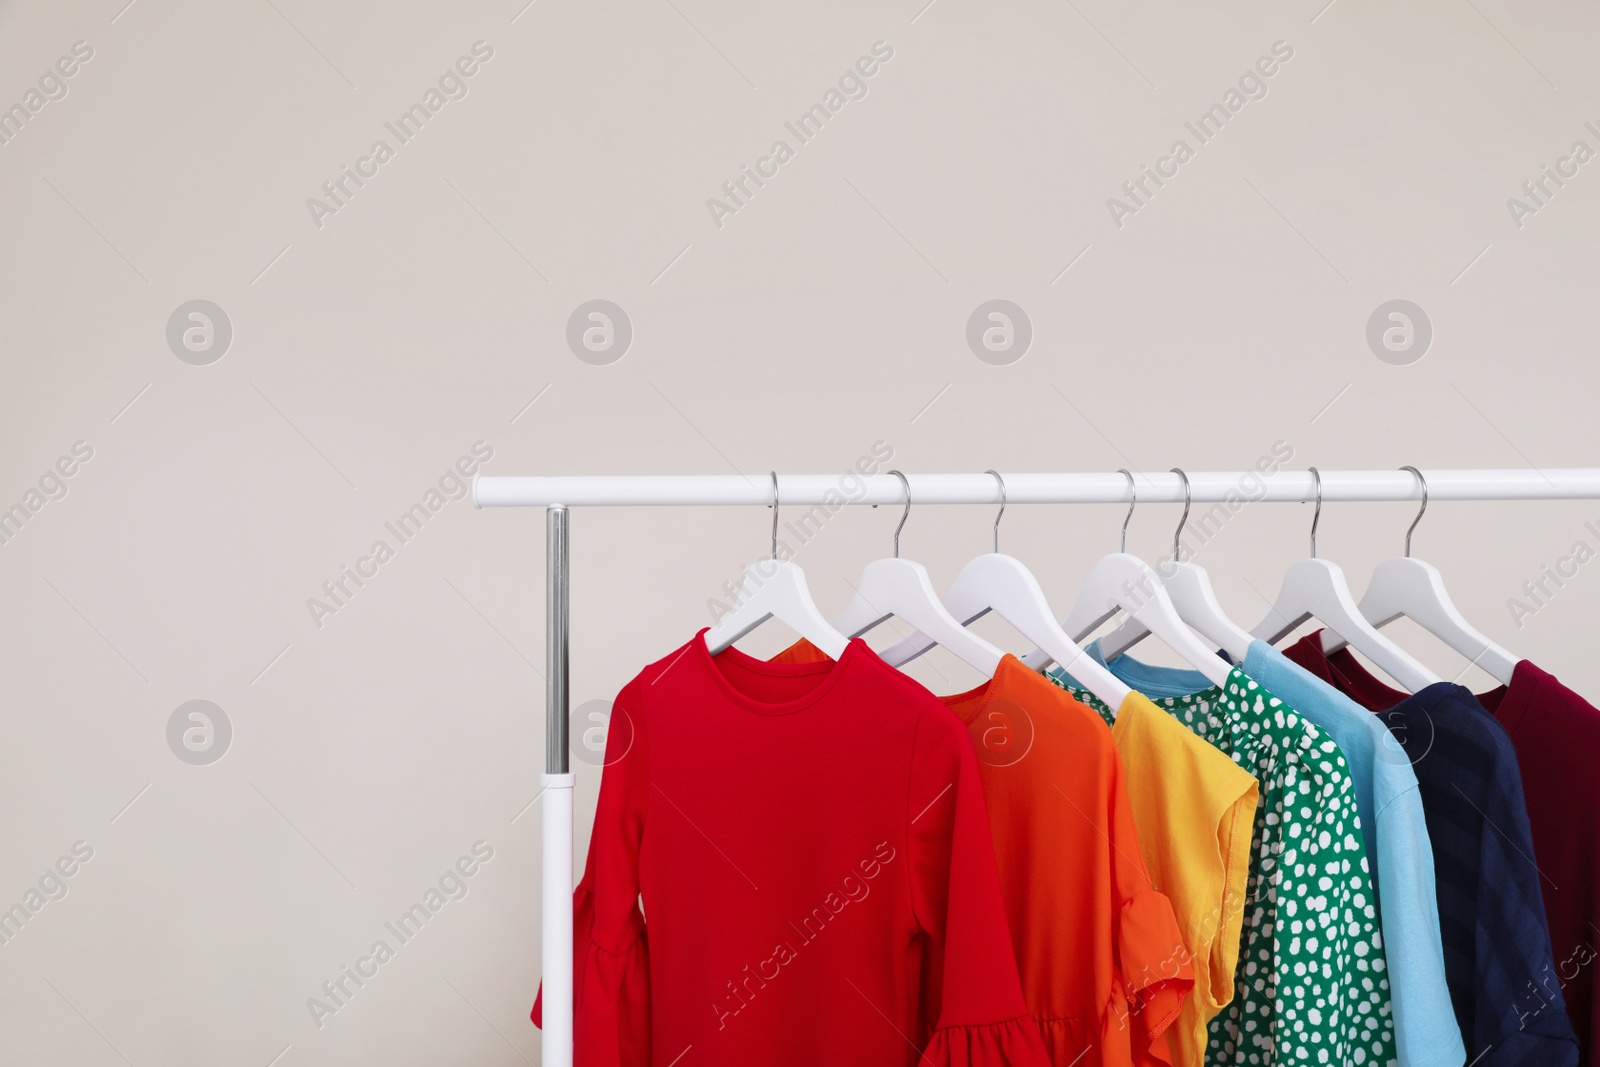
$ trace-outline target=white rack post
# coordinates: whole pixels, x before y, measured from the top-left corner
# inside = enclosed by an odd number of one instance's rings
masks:
[[[570,556],[569,508],[577,506],[666,506],[771,505],[774,491],[768,475],[475,477],[472,489],[475,507],[543,507],[547,509],[546,753],[544,774],[541,959],[543,974],[542,1062],[547,1067],[571,1067],[573,1052],[573,776],[568,763],[569,710],[568,655]],[[1600,468],[1543,469],[1424,470],[1429,501],[1600,499]],[[1128,503],[1128,480],[1120,472],[1002,474],[1007,503]],[[1311,472],[1279,470],[1270,475],[1255,471],[1190,472],[1189,493],[1193,503],[1224,502],[1236,497],[1256,501],[1308,502],[1315,497]],[[847,492],[842,475],[782,475],[781,498],[785,505],[903,504],[907,490],[896,477],[885,474],[860,478],[866,488]],[[1327,502],[1421,500],[1419,481],[1407,470],[1321,471],[1321,498]],[[990,474],[910,474],[910,495],[916,504],[1000,504],[1000,485]],[[1183,502],[1186,492],[1177,473],[1138,474],[1138,502]]]
[[[573,1053],[573,937],[571,900],[573,889],[573,793],[575,778],[569,767],[569,725],[570,511],[564,506],[554,502],[547,507],[546,730],[545,771],[541,778],[544,801],[541,824],[543,829],[541,962],[544,979],[542,994],[542,1063],[571,1066]]]

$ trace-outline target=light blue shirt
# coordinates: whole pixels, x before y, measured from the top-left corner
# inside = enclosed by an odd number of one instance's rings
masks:
[[[1461,1067],[1467,1056],[1446,983],[1439,922],[1432,850],[1415,773],[1403,747],[1393,738],[1383,721],[1264,642],[1253,641],[1241,666],[1246,675],[1328,733],[1343,752],[1352,777],[1374,882],[1388,968],[1398,1056],[1401,1067]],[[1149,697],[1183,696],[1213,687],[1198,671],[1154,666],[1122,654],[1107,666],[1130,687]],[[1084,650],[1104,662],[1098,640]]]

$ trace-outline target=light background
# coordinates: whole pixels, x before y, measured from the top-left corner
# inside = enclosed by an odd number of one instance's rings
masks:
[[[688,0],[316,4],[305,0],[0,3],[0,106],[10,107],[80,39],[94,55],[0,150],[0,507],[11,508],[79,440],[94,454],[0,551],[1,905],[11,906],[78,840],[95,854],[0,952],[0,1064],[176,1065],[535,1064],[539,1041],[525,1017],[537,983],[543,515],[450,502],[320,628],[306,605],[479,440],[494,449],[485,473],[840,472],[883,440],[907,471],[1237,469],[1287,441],[1297,468],[1593,465],[1599,163],[1589,163],[1519,228],[1506,201],[1600,123],[1593,6],[1481,0],[1112,3],[1108,0],[780,5]],[[587,510],[574,516],[573,705],[601,699],[709,621],[708,600],[767,548],[767,510]],[[1600,567],[1587,566],[1519,629],[1506,602],[1581,539],[1599,548],[1600,503],[1435,504],[1416,538],[1477,626],[1594,698],[1600,692],[1592,649]],[[1250,627],[1305,544],[1308,507],[1249,506],[1200,554],[1229,613]],[[1120,507],[1012,507],[1001,546],[1030,564],[1063,612],[1090,564],[1115,546]],[[305,1004],[480,839],[495,853],[453,901],[319,1029]],[[1294,56],[1138,213],[1115,226],[1105,203],[1280,40]],[[315,225],[306,203],[480,39],[494,57],[335,214]],[[856,508],[835,517],[799,554],[825,611],[843,607],[861,565],[887,552],[897,509]],[[1320,544],[1361,589],[1373,563],[1398,551],[1413,505],[1327,506]],[[989,542],[990,507],[913,510],[902,545],[942,583]],[[1035,337],[1019,363],[993,367],[967,349],[968,315],[996,297],[1025,308]],[[635,336],[620,362],[590,366],[567,349],[568,315],[597,297],[624,307]],[[1390,366],[1366,346],[1368,315],[1397,297],[1424,307],[1435,337],[1420,362]],[[234,735],[221,761],[192,767],[167,748],[168,717],[193,698],[223,707]],[[191,366],[167,347],[167,318],[193,298],[223,307],[234,337],[220,361]],[[894,55],[808,144],[784,130],[880,40]],[[783,137],[796,155],[718,227],[705,201]],[[1153,560],[1169,543],[1175,507],[1136,513],[1129,548]],[[973,673],[938,654],[915,669],[936,690],[968,687]],[[1462,662],[1413,629],[1396,636],[1450,678]],[[584,848],[599,772],[580,763],[579,846]],[[748,647],[774,650],[787,635],[768,627]]]

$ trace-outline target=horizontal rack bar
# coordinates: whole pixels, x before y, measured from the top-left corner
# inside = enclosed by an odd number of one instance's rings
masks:
[[[476,507],[771,505],[772,479],[764,473],[720,475],[476,476],[472,494]],[[1600,468],[1431,469],[1424,471],[1429,501],[1600,499]],[[1314,477],[1307,469],[1279,469],[1273,474],[1255,471],[1188,471],[1192,500],[1197,504],[1239,499],[1302,503],[1315,499]],[[1119,472],[1002,473],[1007,503],[1110,503],[1130,501],[1128,478]],[[778,474],[782,505],[903,504],[907,495],[899,479],[892,474],[844,474]],[[1322,500],[1330,502],[1421,500],[1422,490],[1416,478],[1406,470],[1321,470]],[[1000,504],[1000,485],[987,473],[907,474],[913,504]],[[1184,492],[1179,475],[1164,471],[1135,474],[1139,503],[1183,502]]]

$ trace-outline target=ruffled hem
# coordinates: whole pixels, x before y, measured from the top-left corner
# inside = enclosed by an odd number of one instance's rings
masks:
[[[1050,1064],[1054,1067],[1100,1067],[1101,1061],[1099,1054],[1100,1041],[1093,1021],[1088,1019],[1063,1017],[1059,1018],[1036,1020]]]
[[[1104,1027],[1102,1044],[1107,1064],[1148,1067],[1173,1063],[1166,1032],[1177,1019],[1194,985],[1191,949],[1184,943],[1170,900],[1159,892],[1148,890],[1137,893],[1124,903],[1119,920],[1121,954],[1128,988],[1114,992],[1113,1003]]]
[[[1135,1065],[1171,1065],[1174,1061],[1169,1044],[1169,1031],[1179,1017],[1184,1002],[1192,987],[1192,981],[1175,980],[1158,983],[1140,992],[1142,1008],[1132,1029],[1131,1055]]]
[[[576,961],[574,973],[574,1013],[580,1024],[585,1017],[614,1017],[620,1024],[629,1019],[648,1027],[650,997],[648,952],[643,937],[621,953],[613,953],[591,942]],[[542,1026],[542,982],[530,1016],[536,1026]]]
[[[1039,1026],[1030,1016],[978,1026],[949,1026],[935,1030],[919,1060],[919,1067],[1052,1067],[1052,1061],[1046,1051]]]
[[[1167,1034],[1179,1015],[1192,983],[1187,980],[1157,981],[1136,992],[1137,1002],[1131,1003],[1119,992],[1114,992],[1112,1002],[1102,1022],[1099,1040],[1104,1067],[1170,1067],[1174,1062]]]

